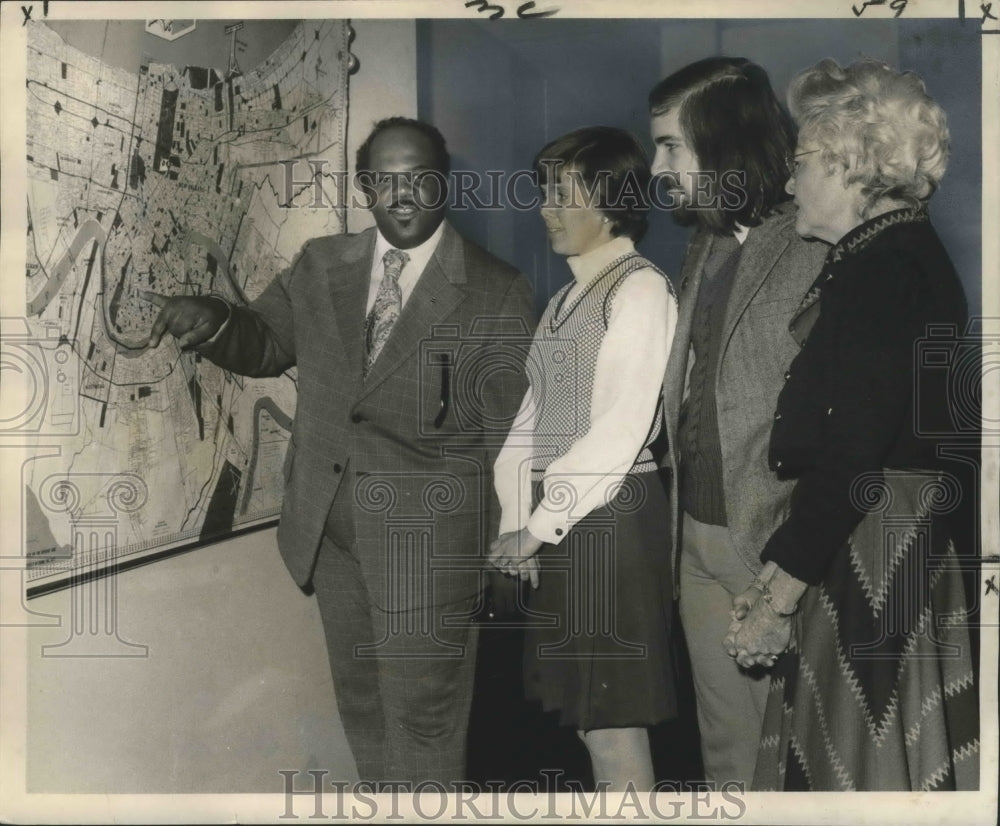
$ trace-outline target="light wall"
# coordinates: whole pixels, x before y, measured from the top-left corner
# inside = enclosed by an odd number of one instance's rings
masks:
[[[355,779],[356,773],[337,713],[325,647],[315,600],[305,597],[284,570],[272,529],[173,557],[98,582],[30,600],[30,610],[59,617],[60,626],[34,626],[28,633],[27,791],[62,793],[278,793],[284,789],[280,770],[327,769],[331,779]],[[103,608],[102,589],[116,589],[115,634],[92,635],[87,623],[74,635],[74,609]]]
[[[356,151],[378,119],[395,115],[413,117],[417,116],[416,23],[412,20],[360,20],[352,23],[357,34],[350,51],[359,59],[359,70],[350,79],[350,105],[347,142],[347,158],[349,175],[354,175]],[[347,226],[349,232],[358,232],[374,224],[371,214],[363,208],[348,209]]]

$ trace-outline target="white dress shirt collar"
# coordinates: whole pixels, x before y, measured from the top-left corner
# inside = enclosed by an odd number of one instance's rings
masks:
[[[410,257],[400,275],[399,284],[404,305],[431,258],[443,234],[445,221],[443,221],[428,239],[418,246],[403,251]],[[371,310],[380,284],[384,274],[383,257],[387,251],[394,248],[376,227],[376,240],[372,263],[369,293],[366,312]]]

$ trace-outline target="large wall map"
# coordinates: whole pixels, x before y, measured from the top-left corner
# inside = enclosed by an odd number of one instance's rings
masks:
[[[257,380],[231,375],[167,339],[154,350],[145,345],[157,309],[141,297],[144,290],[165,294],[217,294],[237,303],[251,300],[290,261],[307,237],[344,231],[344,210],[331,208],[335,195],[317,201],[311,185],[290,191],[281,161],[322,158],[327,169],[344,170],[349,28],[345,21],[303,21],[271,56],[244,74],[237,63],[226,41],[199,66],[144,61],[135,74],[73,48],[43,23],[29,23],[27,67],[27,317],[5,325],[25,370],[35,377],[18,431],[33,434],[37,450],[22,472],[28,586],[209,539],[277,518],[282,496],[281,465],[295,404],[295,370],[277,379]]]

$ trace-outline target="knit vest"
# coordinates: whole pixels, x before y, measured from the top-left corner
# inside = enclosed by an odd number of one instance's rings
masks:
[[[550,302],[537,328],[527,362],[535,412],[532,469],[532,478],[539,481],[550,463],[566,454],[575,442],[587,434],[591,425],[591,405],[598,354],[607,329],[611,309],[615,296],[627,277],[636,270],[648,268],[663,276],[672,295],[673,291],[665,274],[644,258],[633,252],[614,260],[591,281],[571,304],[567,305],[566,298],[573,285],[573,281],[560,290]],[[629,472],[639,473],[657,470],[650,447],[662,429],[662,397],[658,402],[647,437]]]
[[[694,351],[694,362],[689,374],[689,393],[683,405],[678,432],[678,452],[681,457],[678,484],[681,508],[696,520],[707,524],[727,526],[727,518],[723,479],[723,461],[717,409],[716,377],[723,347],[722,339],[729,298],[738,268],[742,248],[734,238],[729,242],[734,247],[718,247],[730,250],[720,259],[713,255],[706,264],[695,306],[691,330],[691,345]]]

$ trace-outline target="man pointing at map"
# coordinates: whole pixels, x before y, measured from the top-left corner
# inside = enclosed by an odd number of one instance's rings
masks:
[[[430,779],[446,784],[464,778],[466,735],[478,631],[470,619],[477,609],[487,545],[498,519],[490,471],[526,389],[522,358],[534,326],[531,287],[513,268],[466,240],[444,220],[449,158],[443,137],[434,127],[412,119],[392,118],[379,122],[357,153],[358,178],[377,226],[359,234],[325,236],[307,242],[294,262],[248,306],[232,306],[218,297],[144,295],[161,308],[151,330],[150,346],[157,346],[166,332],[228,371],[251,376],[273,376],[297,366],[298,406],[284,467],[285,491],[277,544],[291,574],[300,587],[316,594],[326,636],[339,710],[362,780],[416,783]]]

